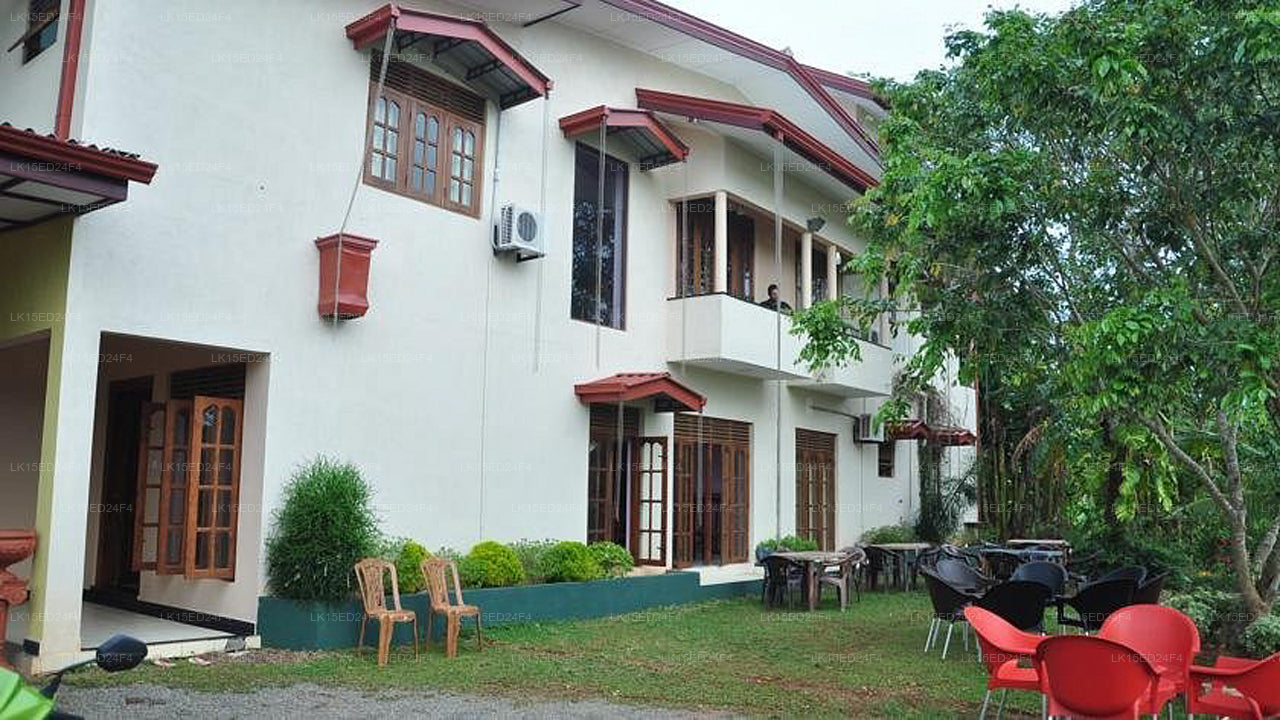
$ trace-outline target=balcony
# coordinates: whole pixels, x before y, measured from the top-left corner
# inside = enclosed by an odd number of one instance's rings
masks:
[[[888,348],[867,342],[860,342],[861,360],[844,367],[834,368],[815,375],[797,361],[803,342],[790,334],[791,319],[784,315],[781,319],[781,353],[779,357],[777,316],[773,311],[727,294],[705,294],[668,300],[668,329],[667,360],[671,363],[683,363],[716,371],[766,380],[786,380],[793,386],[842,397],[889,396],[896,362],[895,354]]]

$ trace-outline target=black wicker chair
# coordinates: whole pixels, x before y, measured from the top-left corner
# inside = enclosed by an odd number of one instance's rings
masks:
[[[1069,598],[1060,598],[1058,602],[1058,625],[1076,627],[1087,633],[1092,633],[1099,629],[1110,614],[1123,607],[1130,605],[1136,588],[1136,583],[1130,578],[1118,578],[1107,580],[1101,580],[1082,586],[1075,595]],[[1068,606],[1075,611],[1076,617],[1070,617],[1064,612]]]
[[[1145,581],[1147,570],[1141,566],[1133,565],[1135,566],[1126,566],[1112,570],[1094,579],[1094,582],[1100,582],[1118,579],[1131,579],[1137,587]]]
[[[990,588],[973,604],[999,616],[1019,630],[1039,632],[1043,630],[1043,619],[1045,610],[1052,598],[1049,588],[1040,582],[1032,580],[1010,580]]]
[[[993,581],[973,568],[962,560],[949,558],[945,558],[938,561],[934,570],[939,577],[952,586],[966,592],[979,593],[991,585]]]
[[[990,577],[998,581],[1008,580],[1020,565],[1023,564],[1021,555],[1016,552],[1002,549],[983,550],[983,557],[989,572]]]
[[[1016,569],[1011,578],[1013,580],[1023,580],[1041,583],[1048,588],[1052,596],[1062,595],[1067,579],[1067,573],[1064,567],[1056,563],[1044,561],[1024,563]]]
[[[923,576],[933,609],[933,616],[926,639],[925,648],[926,654],[936,643],[938,631],[944,621],[948,626],[947,635],[942,654],[944,660],[948,652],[952,631],[956,622],[965,623],[963,609],[975,601],[976,597],[951,586],[935,572],[927,568],[921,568],[919,573]]]
[[[879,580],[882,574],[887,576],[886,587],[891,586],[894,581],[890,575],[898,573],[901,565],[901,556],[896,552],[868,545],[865,549],[868,562],[865,569],[868,580],[868,588],[874,591],[878,588]]]
[[[1159,604],[1160,598],[1164,584],[1168,576],[1168,572],[1162,572],[1148,577],[1136,588],[1132,600],[1133,604]]]

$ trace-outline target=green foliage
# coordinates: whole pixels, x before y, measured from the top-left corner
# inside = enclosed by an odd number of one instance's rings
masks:
[[[391,548],[393,552],[383,556],[395,563],[400,591],[405,594],[419,593],[425,590],[426,582],[421,570],[421,562],[432,555],[423,545],[404,537],[393,542]]]
[[[540,572],[540,566],[543,555],[555,545],[557,541],[549,539],[539,540],[531,540],[524,539],[508,544],[518,557],[523,568],[526,579],[530,583],[542,583],[544,579]]]
[[[470,551],[458,564],[460,579],[463,584],[470,587],[502,587],[520,584],[525,580],[524,569],[516,552],[508,546],[494,541],[484,541],[474,546]]]
[[[599,563],[584,543],[574,541],[560,541],[543,554],[539,567],[539,574],[548,582],[573,582],[597,579],[603,576],[603,571]]]
[[[1220,646],[1228,639],[1236,619],[1240,617],[1242,611],[1238,594],[1210,589],[1199,589],[1184,593],[1172,595],[1167,599],[1165,604],[1184,613],[1196,624],[1202,639],[1202,643],[1207,647]]]
[[[1280,616],[1272,614],[1258,619],[1243,632],[1240,643],[1241,649],[1248,657],[1263,658],[1280,651]]]
[[[817,542],[812,540],[803,538],[793,535],[788,535],[779,539],[773,538],[769,538],[760,542],[756,545],[757,550],[767,550],[768,552],[791,551],[815,551],[819,549]]]
[[[612,578],[623,577],[634,567],[634,560],[630,552],[623,547],[615,543],[606,541],[599,541],[587,545],[588,549],[600,567],[604,577]]]
[[[855,203],[850,222],[869,244],[845,269],[860,274],[863,288],[890,287],[890,296],[837,300],[800,325],[809,342],[802,357],[835,365],[849,360],[849,335],[892,305],[923,343],[900,373],[904,398],[885,404],[881,419],[902,416],[913,396],[948,374],[952,357],[960,359],[959,381],[978,380],[982,446],[978,462],[983,516],[1005,537],[1040,528],[1092,525],[1115,528],[1115,536],[1149,534],[1152,552],[1159,543],[1186,550],[1200,570],[1228,565],[1250,615],[1262,614],[1275,601],[1280,555],[1271,541],[1280,524],[1280,272],[1274,241],[1280,234],[1280,131],[1280,15],[1273,0],[1214,3],[1192,0],[1085,0],[1058,17],[1015,10],[989,12],[984,30],[956,32],[946,40],[953,63],[904,83],[881,83],[893,110],[880,126],[882,181]],[[1206,506],[1218,513],[1221,549],[1188,518]]]
[[[882,526],[869,529],[862,534],[862,543],[869,544],[900,543],[917,541],[914,526],[903,524]]]
[[[380,537],[370,488],[354,465],[320,457],[296,470],[283,492],[283,499],[272,520],[272,528],[266,544],[266,571],[268,587],[278,597],[302,601],[335,601],[347,598],[355,592],[354,565],[361,559],[375,555],[379,547]]]

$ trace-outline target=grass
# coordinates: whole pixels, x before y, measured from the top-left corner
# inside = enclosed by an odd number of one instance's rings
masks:
[[[731,712],[760,716],[924,718],[976,716],[985,688],[985,676],[972,650],[965,652],[957,626],[947,660],[940,659],[940,651],[921,652],[930,614],[927,597],[919,593],[868,593],[844,613],[830,600],[818,612],[763,610],[755,600],[719,601],[663,608],[606,619],[501,627],[486,631],[484,651],[476,651],[474,636],[463,635],[458,658],[447,660],[437,642],[415,662],[411,647],[395,649],[388,668],[377,668],[373,651],[358,657],[353,651],[290,653],[271,651],[216,657],[210,666],[198,666],[182,661],[170,669],[150,665],[112,677],[96,669],[70,676],[67,683],[82,686],[146,683],[208,691],[235,692],[307,682],[369,690],[438,690],[514,696],[524,699],[600,699],[627,704]],[[1039,696],[1011,691],[1005,715],[1038,716]]]

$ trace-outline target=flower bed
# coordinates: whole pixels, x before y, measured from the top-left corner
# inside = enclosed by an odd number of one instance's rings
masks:
[[[481,607],[483,626],[611,616],[659,606],[760,594],[760,583],[756,580],[702,586],[697,572],[674,572],[669,574],[588,581],[464,589],[465,602]],[[258,631],[264,646],[298,650],[355,647],[363,611],[358,600],[329,603],[292,601],[264,595],[258,599]],[[428,594],[401,595],[403,607],[417,612],[420,625],[425,625],[429,606]],[[412,641],[411,629],[408,624],[398,624],[394,639],[396,643]],[[376,644],[376,623],[370,623],[366,632],[365,645]],[[434,638],[442,635],[444,623],[437,620]]]

